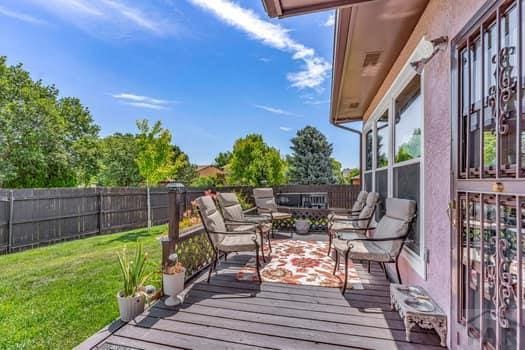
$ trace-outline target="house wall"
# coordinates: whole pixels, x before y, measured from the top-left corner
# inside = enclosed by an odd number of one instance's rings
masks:
[[[455,337],[455,309],[450,290],[457,290],[454,285],[451,262],[452,238],[449,221],[446,211],[451,197],[451,109],[451,84],[450,80],[451,70],[450,47],[436,55],[424,68],[423,92],[424,96],[424,177],[424,225],[425,245],[428,250],[427,280],[420,277],[403,257],[399,260],[403,282],[422,285],[449,315],[449,326],[448,343],[451,348],[457,348],[456,344],[451,344],[451,336]],[[485,0],[431,0],[406,44],[365,114],[365,119],[369,118],[398,75],[417,45],[423,37],[430,40],[442,36],[448,36],[449,40],[453,39],[485,2]]]

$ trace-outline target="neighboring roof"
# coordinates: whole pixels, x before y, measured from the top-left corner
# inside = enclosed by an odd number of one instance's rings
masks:
[[[336,13],[336,22],[334,36],[334,48],[332,74],[332,88],[330,118],[334,123],[340,123],[361,120],[372,100],[405,44],[430,0],[380,0],[338,9]]]
[[[262,0],[265,9],[270,17],[279,17],[279,18],[320,11],[324,10],[333,9],[340,7],[353,5],[359,3],[367,2],[372,0]]]
[[[223,170],[218,167],[217,167],[213,165],[198,165],[196,170],[198,171],[196,172],[200,172],[206,169],[211,168],[217,171],[217,173],[223,174],[224,172]]]

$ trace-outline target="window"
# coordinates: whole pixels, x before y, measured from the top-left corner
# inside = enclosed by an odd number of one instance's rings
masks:
[[[424,117],[423,92],[421,88],[424,73],[419,75],[408,65],[400,73],[364,126],[363,138],[365,151],[363,158],[363,165],[365,169],[365,189],[374,191],[379,194],[381,201],[376,209],[375,220],[379,221],[386,213],[386,198],[391,197],[410,199],[417,202],[417,216],[409,234],[409,243],[405,245],[403,255],[411,266],[422,278],[426,278],[426,263],[424,257],[423,210],[423,168],[422,163],[424,154],[423,143],[424,128],[423,123]],[[429,43],[423,38],[408,61],[414,60]]]
[[[370,170],[372,169],[373,157],[372,148],[373,150],[373,135],[372,130],[371,130],[366,133],[366,170]]]
[[[421,157],[421,122],[422,100],[420,92],[420,79],[417,75],[396,99],[395,107],[396,111],[394,141],[395,139],[395,162],[397,163]]]
[[[388,117],[388,110],[376,121],[376,168],[382,168],[388,166],[388,148],[389,140]]]
[[[375,190],[379,195],[380,201],[376,209],[375,220],[378,221],[383,217],[386,212],[386,199],[388,196],[388,169],[382,169],[375,172],[376,176],[375,181]]]
[[[420,164],[418,163],[412,164],[394,168],[393,174],[394,180],[394,186],[393,193],[394,197],[415,200],[419,208],[420,196]],[[411,249],[415,253],[419,255],[421,248],[421,241],[419,224],[420,216],[418,215],[415,222],[413,224],[408,239],[407,247]]]

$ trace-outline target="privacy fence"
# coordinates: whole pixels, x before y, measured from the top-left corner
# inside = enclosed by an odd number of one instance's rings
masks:
[[[145,188],[59,188],[55,189],[32,189],[0,190],[0,253],[6,253],[67,240],[82,238],[86,236],[111,233],[147,226],[147,193]],[[316,186],[286,185],[274,187],[275,193],[309,193],[316,192],[327,193],[327,207],[346,208],[355,200],[359,187],[352,185],[322,185]],[[163,187],[150,189],[151,212],[153,225],[168,223],[168,189]],[[183,209],[187,210],[191,208],[191,202],[203,193],[205,189],[187,188],[181,192]],[[214,189],[220,191],[234,191],[242,194],[247,201],[253,204],[252,188],[247,186],[223,187]]]

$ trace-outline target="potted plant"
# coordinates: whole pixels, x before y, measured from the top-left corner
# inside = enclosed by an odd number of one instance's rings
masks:
[[[164,294],[170,296],[165,301],[165,305],[171,306],[179,304],[180,300],[177,298],[178,294],[182,292],[184,288],[185,276],[186,269],[179,261],[176,253],[169,256],[165,265],[163,269],[163,290]]]
[[[304,215],[302,218],[298,219],[295,220],[295,228],[297,233],[300,234],[306,234],[309,232],[310,226],[310,222]]]
[[[140,242],[137,246],[134,257],[131,261],[127,256],[126,247],[118,256],[119,262],[123,279],[123,289],[117,294],[117,298],[121,320],[126,322],[130,321],[143,312],[146,300],[146,294],[144,288],[144,284],[149,277],[145,270],[147,258],[147,253],[145,253]]]

